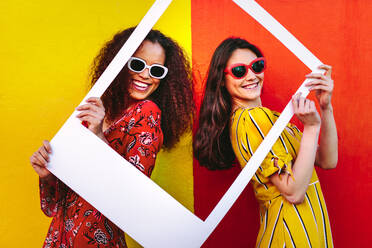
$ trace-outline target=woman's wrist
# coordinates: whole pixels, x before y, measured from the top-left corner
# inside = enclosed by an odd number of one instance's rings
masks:
[[[97,134],[96,133],[97,137],[98,137],[103,141],[108,144],[108,142],[103,132],[101,132]]]
[[[309,132],[317,134],[319,134],[321,125],[321,123],[313,123],[315,124],[305,125],[304,126],[304,132]]]
[[[328,112],[334,113],[333,112],[333,107],[331,103],[328,104],[324,106],[320,106],[321,113]]]
[[[49,182],[55,179],[55,176],[52,174],[48,174],[50,175],[43,176],[39,176],[40,181],[43,182]]]

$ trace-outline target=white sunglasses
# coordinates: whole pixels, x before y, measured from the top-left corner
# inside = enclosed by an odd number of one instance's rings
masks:
[[[131,57],[128,62],[128,68],[132,71],[137,73],[141,73],[143,71],[148,68],[149,70],[149,75],[153,78],[158,79],[162,79],[167,75],[168,69],[168,68],[162,65],[158,64],[147,65],[145,61],[142,59],[135,57]]]

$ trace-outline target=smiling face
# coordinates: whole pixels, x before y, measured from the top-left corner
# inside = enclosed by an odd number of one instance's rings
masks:
[[[254,107],[261,106],[261,99],[260,99],[262,87],[263,85],[264,73],[257,74],[253,73],[251,69],[249,69],[247,74],[243,77],[239,79],[235,78],[229,74],[226,74],[224,84],[227,90],[231,97],[232,103],[232,108],[234,109],[237,107]],[[247,49],[236,49],[232,54],[227,63],[227,68],[232,65],[241,63],[248,64],[258,57],[251,50]]]
[[[140,73],[132,72],[134,71],[129,70],[129,88],[128,86],[129,95],[133,101],[146,99],[148,97],[157,89],[160,83],[160,79],[156,79],[151,77],[149,73],[149,69],[147,68]],[[166,56],[163,47],[158,43],[154,43],[150,41],[144,40],[138,50],[132,55],[145,61],[147,65],[157,64],[164,65]]]

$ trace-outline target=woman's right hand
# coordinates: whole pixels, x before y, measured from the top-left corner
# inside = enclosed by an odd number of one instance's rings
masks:
[[[301,93],[298,93],[292,97],[292,102],[294,113],[299,120],[303,123],[304,127],[310,126],[319,127],[320,127],[321,121],[319,114],[317,111],[316,107],[314,102],[308,99],[301,97]]]
[[[30,158],[30,161],[32,166],[35,171],[39,176],[42,179],[46,179],[53,175],[51,173],[46,167],[49,161],[49,156],[52,152],[51,146],[47,140],[44,140],[42,146],[35,152],[33,154]]]
[[[75,109],[81,112],[75,117],[79,118],[82,122],[88,123],[87,124],[87,128],[95,134],[100,138],[105,141],[105,137],[103,133],[103,124],[105,116],[105,111],[102,100],[100,98],[96,97],[91,97],[86,100],[86,104],[80,105]]]

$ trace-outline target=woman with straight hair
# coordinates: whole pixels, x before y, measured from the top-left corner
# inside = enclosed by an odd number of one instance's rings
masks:
[[[193,99],[190,66],[181,47],[170,38],[156,30],[151,30],[139,47],[122,70],[108,88],[101,98],[89,98],[86,103],[76,108],[80,112],[77,116],[87,128],[99,137],[144,174],[150,177],[154,167],[157,154],[161,148],[170,149],[174,147],[184,132],[191,129],[193,114]],[[91,205],[48,171],[47,166],[49,155],[52,151],[48,141],[44,141],[43,145],[30,158],[31,164],[40,178],[40,195],[42,212],[53,219],[46,237],[43,247],[126,247],[124,232]],[[128,28],[116,34],[113,39],[106,43],[94,61],[91,81],[93,86],[108,65],[133,32],[134,28]]]
[[[326,206],[318,178],[313,164],[325,169],[335,168],[338,161],[337,134],[331,101],[333,90],[333,81],[331,77],[331,67],[327,65],[320,65],[325,73],[311,73],[305,77],[311,80],[306,84],[311,92],[315,92],[316,98],[319,104],[321,115],[319,115],[313,101],[304,98],[299,94],[292,96],[292,104],[295,115],[304,124],[303,133],[294,124],[288,124],[252,178],[252,183],[260,208],[260,227],[256,243],[256,247],[333,247],[331,231]],[[215,51],[211,60],[206,82],[205,94],[200,110],[199,127],[194,138],[194,154],[202,166],[212,170],[229,169],[236,158],[243,168],[278,118],[280,114],[262,106],[261,98],[266,62],[262,52],[254,45],[241,38],[228,38],[221,43]]]

